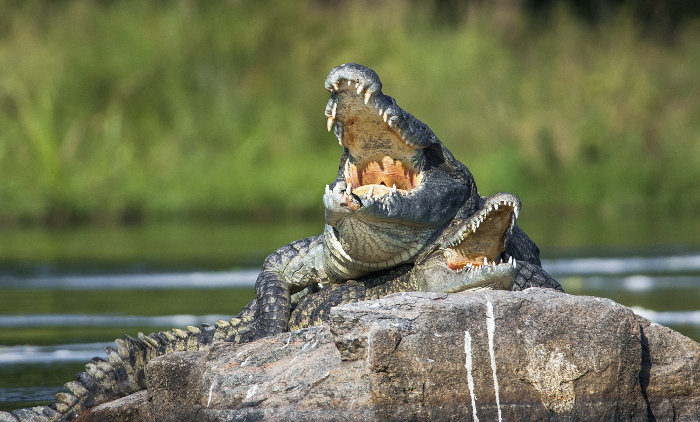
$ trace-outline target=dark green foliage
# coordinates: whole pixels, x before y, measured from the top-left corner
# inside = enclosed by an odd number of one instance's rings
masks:
[[[528,208],[556,206],[604,216],[619,216],[635,205],[655,214],[690,214],[700,205],[696,187],[700,157],[700,76],[699,28],[690,20],[675,29],[673,41],[652,38],[624,8],[593,26],[555,8],[546,25],[513,7],[490,10],[487,5],[457,8],[448,26],[418,2],[357,3],[353,2],[148,2],[126,1],[0,2],[0,223],[132,222],[165,218],[320,217],[322,187],[336,176],[339,146],[325,130],[323,78],[331,67],[351,60],[375,68],[384,80],[386,94],[398,96],[400,105],[428,124],[457,157],[471,168],[483,194],[509,190],[520,196]]]

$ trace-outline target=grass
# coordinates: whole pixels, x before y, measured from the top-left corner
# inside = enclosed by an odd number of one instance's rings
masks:
[[[113,223],[170,219],[253,218],[320,218],[322,187],[336,176],[339,146],[325,130],[323,111],[328,96],[321,86],[328,70],[341,62],[359,62],[374,68],[382,76],[385,92],[397,98],[400,105],[430,125],[437,135],[475,174],[482,194],[508,190],[522,197],[526,212],[537,213],[546,209],[618,219],[631,212],[654,216],[692,215],[700,204],[697,186],[700,164],[700,25],[692,22],[678,29],[673,40],[656,40],[623,13],[592,27],[559,10],[546,26],[516,10],[475,7],[445,23],[415,3],[237,2],[99,2],[95,1],[17,2],[0,1],[0,221],[5,224],[70,223],[78,222]]]

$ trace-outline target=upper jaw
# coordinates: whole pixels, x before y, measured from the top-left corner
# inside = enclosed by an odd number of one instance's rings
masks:
[[[353,154],[354,139],[349,139],[349,134],[343,133],[343,128],[354,120],[361,119],[363,124],[377,126],[368,131],[368,135],[376,134],[383,136],[372,140],[380,145],[383,140],[390,139],[396,141],[394,147],[404,144],[411,150],[421,149],[439,143],[437,138],[427,125],[423,123],[397,105],[394,99],[382,93],[382,84],[377,74],[373,70],[358,64],[348,63],[333,68],[329,73],[325,82],[325,87],[332,95],[326,107],[325,114],[328,120],[328,131],[336,121],[335,133],[341,145],[350,149]]]
[[[335,124],[335,134],[339,142],[348,152],[348,157],[341,169],[341,173],[351,192],[361,197],[368,196],[378,199],[385,195],[396,193],[407,194],[419,187],[422,181],[424,162],[423,149],[433,145],[439,145],[439,141],[427,126],[399,107],[393,98],[387,96],[382,93],[382,84],[377,74],[367,67],[350,63],[333,68],[326,79],[325,87],[331,94],[325,113],[328,119],[328,130]]]

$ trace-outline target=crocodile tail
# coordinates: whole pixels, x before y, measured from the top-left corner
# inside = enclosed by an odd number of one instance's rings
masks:
[[[129,395],[146,388],[146,367],[149,361],[158,356],[178,351],[207,350],[214,341],[246,342],[251,340],[254,329],[252,322],[257,302],[253,300],[235,317],[229,321],[219,320],[214,325],[204,324],[198,327],[190,326],[185,329],[174,329],[146,335],[139,333],[137,337],[127,336],[106,347],[107,359],[96,357],[85,365],[85,371],[78,373],[75,381],[68,382],[64,386],[67,391],[56,393],[54,401],[47,406],[19,409],[8,412],[0,412],[0,422],[37,421],[66,421],[75,419],[82,411],[105,402]]]

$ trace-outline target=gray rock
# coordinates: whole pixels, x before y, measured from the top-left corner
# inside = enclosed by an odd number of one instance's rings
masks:
[[[115,402],[93,408],[84,420],[117,420],[120,411],[125,420],[189,420],[226,421],[294,418],[298,420],[501,420],[700,420],[700,345],[676,332],[643,319],[626,307],[607,299],[569,295],[549,290],[529,289],[522,292],[489,291],[452,294],[408,293],[389,296],[380,300],[342,305],[332,310],[330,324],[279,335],[246,344],[217,344],[208,352],[181,352],[156,358],[148,365],[148,392],[115,407]]]

